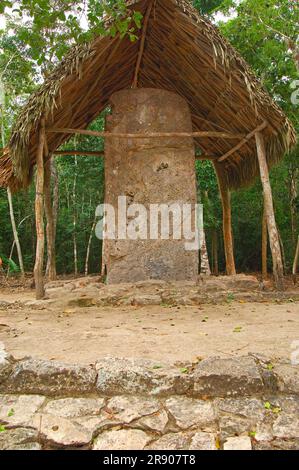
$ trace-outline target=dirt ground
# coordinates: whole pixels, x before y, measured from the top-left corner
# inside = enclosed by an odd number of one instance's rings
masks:
[[[218,305],[184,306],[94,306],[86,308],[45,303],[44,305],[27,306],[23,304],[4,304],[8,300],[34,300],[33,290],[14,290],[0,289],[0,339],[5,345],[7,351],[17,358],[28,356],[73,363],[91,363],[106,356],[151,358],[157,361],[188,361],[217,355],[223,357],[245,355],[249,352],[259,353],[274,359],[284,358],[289,360],[292,349],[292,343],[299,340],[299,302],[291,299],[279,302],[268,300],[262,303],[239,301],[224,302]]]

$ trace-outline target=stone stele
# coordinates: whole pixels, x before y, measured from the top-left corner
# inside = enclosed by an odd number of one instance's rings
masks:
[[[195,151],[192,137],[179,137],[129,138],[116,137],[105,139],[105,202],[113,205],[116,215],[116,236],[122,223],[119,218],[119,196],[126,196],[125,207],[129,213],[124,223],[135,239],[105,238],[103,245],[103,271],[107,272],[107,283],[135,282],[152,279],[173,280],[195,280],[198,273],[198,250],[187,251],[184,244],[191,239],[185,236],[181,223],[173,224],[172,212],[164,215],[170,224],[169,239],[161,238],[161,216],[158,214],[158,239],[149,238],[151,214],[149,205],[156,204],[175,205],[191,204],[192,222],[190,229],[195,230],[194,215],[196,199]],[[159,133],[192,132],[191,114],[187,104],[179,95],[161,89],[138,89],[122,90],[112,95],[111,100],[112,114],[107,117],[106,130],[112,133]],[[146,208],[147,220],[143,228],[137,219],[140,213],[134,204],[141,204]],[[177,234],[177,226],[181,233],[180,240]]]

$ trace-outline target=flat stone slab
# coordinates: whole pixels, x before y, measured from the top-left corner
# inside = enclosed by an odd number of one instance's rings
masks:
[[[151,437],[143,431],[135,429],[121,429],[119,430],[113,430],[104,432],[97,437],[94,442],[93,446],[93,450],[143,450],[147,444],[151,441]]]
[[[6,425],[11,427],[16,426],[24,427],[32,425],[32,421],[33,417],[37,411],[41,408],[44,403],[46,399],[44,396],[34,395],[0,395],[0,421]]]
[[[201,429],[216,430],[216,418],[212,404],[206,401],[193,399],[186,397],[172,397],[165,401],[165,405],[175,420],[178,427],[186,430],[195,427],[200,427]]]
[[[250,357],[237,357],[231,359],[211,358],[204,360],[197,365],[194,374],[194,393],[196,396],[217,397],[248,395],[260,394],[264,389],[263,381],[257,365],[254,359]]]
[[[223,450],[247,450],[245,451],[252,450],[252,448],[251,439],[247,436],[240,436],[236,437],[231,437],[227,439],[223,446]]]
[[[15,365],[11,374],[4,385],[0,385],[0,392],[6,392],[29,394],[44,394],[50,396],[59,396],[63,395],[88,393],[94,390],[96,379],[96,372],[92,367],[66,364],[48,361],[31,359],[22,360]]]
[[[96,364],[96,369],[98,373],[97,384],[97,389],[98,393],[110,396],[121,393],[128,394],[146,394],[160,396],[165,396],[171,394],[184,394],[190,392],[193,386],[193,381],[192,376],[181,372],[180,368],[176,368],[172,365],[168,364],[162,364],[147,360],[128,358],[105,358]]]

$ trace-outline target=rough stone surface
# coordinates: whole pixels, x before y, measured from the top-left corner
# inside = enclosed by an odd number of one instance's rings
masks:
[[[105,400],[102,398],[64,398],[66,399],[51,400],[45,407],[43,411],[47,414],[49,414],[66,418],[75,418],[84,416],[89,415],[99,415],[101,410],[105,404]]]
[[[97,385],[97,389],[100,394],[113,395],[121,393],[128,394],[141,393],[160,396],[172,394],[183,394],[188,392],[192,387],[192,376],[181,373],[180,369],[169,365],[162,365],[148,360],[124,358],[104,358],[101,362],[97,363],[96,368],[98,372]]]
[[[168,416],[165,410],[161,410],[151,415],[145,416],[141,418],[137,421],[136,426],[140,427],[145,430],[149,430],[156,431],[162,433],[164,432],[166,427],[168,423]]]
[[[234,398],[220,399],[216,400],[216,405],[218,410],[219,420],[219,426],[222,440],[233,435],[239,435],[243,433],[248,433],[256,430],[257,423],[263,422],[266,412],[264,405],[261,400],[253,398],[243,398]]]
[[[251,439],[247,436],[239,436],[237,437],[231,437],[227,439],[223,446],[224,451],[225,450],[252,450],[252,448]]]
[[[11,390],[0,396],[0,449],[30,450],[49,449],[92,449],[134,449],[185,450],[246,449],[264,450],[283,449],[288,450],[299,449],[299,396],[294,385],[293,371],[284,364],[274,363],[278,386],[271,389],[266,383],[261,389],[259,371],[266,370],[273,374],[273,368],[266,368],[270,362],[256,357],[224,360],[219,364],[219,359],[202,361],[199,366],[192,364],[174,364],[158,364],[151,361],[127,359],[107,358],[97,364],[99,375],[96,388],[96,372],[94,367],[78,367],[42,361],[7,359],[13,366],[13,372],[2,384],[2,390]],[[195,384],[200,383],[201,388],[194,393],[193,387],[195,374]],[[223,390],[219,387],[223,378]]]
[[[50,396],[57,396],[65,394],[76,394],[91,392],[95,386],[96,378],[96,373],[94,369],[90,367],[79,366],[41,360],[28,359],[17,363],[4,386],[0,386],[0,391],[17,393],[46,394]]]
[[[32,419],[34,415],[41,407],[45,401],[45,397],[36,395],[4,395],[0,397],[0,422],[4,423],[9,426],[30,426],[32,423]]]
[[[5,350],[4,345],[1,341],[0,344],[0,385],[9,375],[11,371],[12,367],[12,365],[9,359],[7,352]]]
[[[295,394],[299,394],[299,365],[284,364],[280,364],[274,367],[274,373],[277,379],[279,391],[286,393]]]
[[[192,138],[174,138],[128,139],[107,139],[105,145],[105,201],[114,207],[118,220],[118,197],[125,195],[127,199],[127,206],[131,219],[127,226],[132,226],[137,239],[107,239],[104,243],[103,256],[107,271],[108,283],[134,282],[150,279],[179,280],[195,280],[198,274],[198,250],[189,251],[184,248],[186,240],[183,231],[179,239],[162,239],[161,235],[155,240],[136,232],[133,226],[137,209],[133,204],[142,204],[146,209],[149,218],[149,204],[180,204],[193,204],[193,210],[196,202],[195,151]],[[144,133],[151,132],[192,132],[191,114],[187,104],[179,95],[165,90],[140,88],[132,90],[123,90],[116,93],[111,97],[112,113],[107,119],[106,129],[111,133],[120,132]],[[149,231],[149,222],[144,228]],[[171,222],[170,228],[173,233]]]
[[[43,414],[37,414],[33,419],[33,425],[38,428],[44,440],[49,441],[53,444],[59,446],[82,446],[88,444],[92,438],[92,433],[84,427],[77,424],[68,419],[51,415]]]
[[[112,398],[109,403],[106,409],[114,417],[112,418],[124,423],[130,423],[135,420],[143,416],[150,415],[159,411],[161,405],[158,401],[153,398],[145,398],[129,396],[118,396]]]
[[[192,437],[189,449],[190,450],[217,450],[215,439],[215,435],[211,433],[198,432]]]
[[[189,433],[178,432],[176,433],[170,433],[166,434],[157,440],[152,443],[146,448],[152,450],[185,450],[189,448],[190,443],[192,435]]]
[[[36,441],[38,440],[38,434],[36,430],[28,428],[19,427],[15,429],[8,429],[0,433],[0,450],[13,450],[17,446],[38,445]]]
[[[93,445],[93,450],[142,450],[150,442],[151,438],[144,432],[140,430],[134,429],[122,429],[118,430],[113,430],[104,432],[97,437]]]
[[[191,398],[183,397],[172,397],[166,401],[166,406],[176,421],[178,426],[183,429],[187,429],[195,426],[200,427],[204,429],[215,429],[216,425],[215,420],[215,416],[213,407],[211,403],[201,400],[196,400]]]
[[[218,397],[250,395],[263,392],[263,382],[257,366],[253,358],[249,357],[240,357],[231,359],[211,358],[204,360],[198,364],[194,373],[194,392],[196,396]]]

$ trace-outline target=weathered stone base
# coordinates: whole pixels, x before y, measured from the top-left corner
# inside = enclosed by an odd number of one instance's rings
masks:
[[[73,366],[28,358],[18,361],[3,355],[0,364],[0,449],[36,450],[45,449],[61,449],[130,450],[137,449],[182,450],[220,450],[299,449],[299,367],[284,363],[270,364],[265,358],[249,356],[229,359],[212,358],[193,364],[158,364],[151,361],[116,358],[106,358],[91,366]]]

